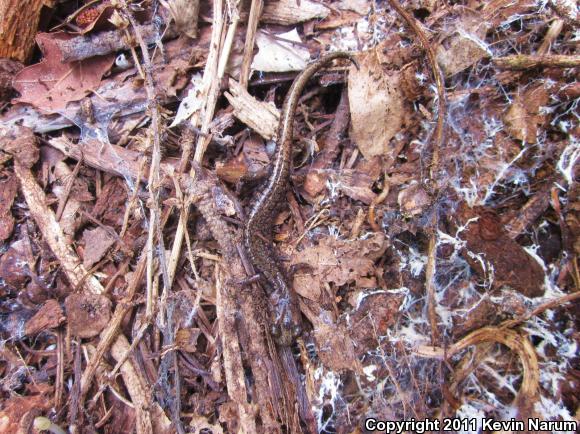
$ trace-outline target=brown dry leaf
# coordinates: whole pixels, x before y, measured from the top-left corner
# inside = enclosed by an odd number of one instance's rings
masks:
[[[351,370],[357,372],[362,373],[362,366],[360,362],[356,357],[355,345],[350,336],[349,330],[342,323],[336,324],[332,323],[328,318],[324,319],[319,318],[313,322],[313,331],[317,346],[317,354],[320,360],[325,367],[333,371]],[[322,311],[321,315],[326,317],[330,316],[326,311]]]
[[[0,150],[1,150],[11,155],[20,162],[20,164],[28,168],[32,167],[38,160],[39,156],[38,142],[32,130],[26,127],[20,126],[12,126],[0,125]]]
[[[546,115],[541,113],[541,107],[548,105],[550,97],[543,82],[528,89],[521,93],[518,91],[512,104],[503,116],[503,121],[509,134],[514,138],[521,141],[532,144],[536,143],[537,139],[538,126],[545,121]]]
[[[260,173],[267,169],[270,162],[270,158],[266,152],[266,147],[262,138],[254,134],[252,134],[244,143],[242,153],[249,166],[247,170],[251,173]]]
[[[318,162],[322,163],[322,158],[309,168],[308,173],[303,184],[303,188],[307,195],[312,198],[319,194],[328,187],[331,192],[339,191],[351,198],[369,205],[377,195],[372,190],[373,185],[381,173],[383,165],[381,157],[375,157],[368,160],[364,159],[359,159],[354,169],[328,169],[322,168],[330,165],[330,162],[326,162],[322,165],[316,166]],[[334,158],[331,154],[325,153],[323,157],[327,161],[327,157]]]
[[[356,352],[357,356],[361,356],[368,351],[374,348],[379,344],[378,337],[386,335],[388,328],[395,324],[398,320],[400,314],[399,309],[405,297],[403,294],[398,293],[380,292],[367,295],[359,302],[355,309],[348,317],[348,322],[347,327],[353,341],[357,343]]]
[[[327,236],[319,241],[318,245],[308,247],[303,250],[292,255],[291,264],[308,265],[310,271],[306,274],[298,272],[294,275],[294,287],[297,293],[306,298],[313,301],[319,301],[321,297],[321,289],[324,283],[333,283],[338,286],[354,281],[358,287],[373,287],[377,285],[374,279],[374,261],[384,250],[384,234],[377,233],[366,239],[353,241],[339,240],[331,236]]]
[[[386,155],[390,152],[389,143],[394,135],[401,130],[407,111],[400,84],[401,76],[400,71],[384,71],[374,51],[369,51],[358,57],[360,66],[358,70],[352,65],[349,71],[348,91],[352,125],[352,131],[351,138],[366,159],[379,155]]]
[[[67,297],[65,303],[66,315],[71,334],[83,338],[90,338],[98,335],[109,323],[111,312],[111,302],[106,296],[95,294],[84,293],[80,294],[72,294]]]
[[[5,178],[0,180],[0,242],[9,238],[12,233],[14,226],[14,218],[11,212],[11,208],[18,190],[18,183],[17,179],[13,173],[7,172]]]
[[[464,258],[480,277],[486,279],[493,279],[492,284],[493,288],[499,288],[506,286],[520,292],[528,297],[537,297],[544,294],[544,271],[538,262],[527,253],[523,247],[509,237],[500,219],[493,211],[480,207],[469,208],[464,204],[459,214],[460,220],[463,224],[470,221],[462,235],[467,244],[462,254]]]
[[[360,201],[366,204],[370,204],[376,196],[371,187],[376,180],[367,172],[354,169],[342,169],[344,170],[330,172],[330,182],[335,185],[337,189],[352,199]]]
[[[305,68],[310,57],[310,53],[308,49],[304,47],[296,28],[285,33],[274,35],[267,33],[263,31],[259,31],[256,36],[256,43],[259,49],[258,53],[255,55],[251,66],[253,70],[272,72],[300,71]]]
[[[9,249],[0,257],[0,278],[7,284],[17,289],[23,288],[29,277],[29,266],[26,251],[25,240],[17,240],[11,244]]]
[[[328,180],[330,175],[334,173],[339,182],[340,174],[334,170],[322,168],[314,167],[310,167],[309,169],[302,188],[305,194],[310,198],[314,198],[320,194],[326,189]]]
[[[510,136],[520,141],[532,144],[536,142],[537,127],[529,114],[520,94],[517,94],[515,99],[503,117],[503,121]]]
[[[85,230],[83,234],[83,240],[85,248],[84,251],[83,265],[88,269],[101,260],[115,242],[115,237],[108,231],[105,228],[97,227],[98,228]]]
[[[492,54],[483,41],[480,40],[477,35],[471,34],[464,32],[457,32],[448,39],[448,49],[442,45],[437,48],[437,61],[441,67],[446,76],[451,76],[466,69],[476,63],[483,58],[490,57]]]
[[[421,214],[429,205],[431,201],[428,194],[420,183],[414,182],[406,188],[400,191],[398,197],[398,202],[402,213],[408,217],[412,217]]]
[[[19,91],[21,95],[15,102],[28,103],[48,112],[56,112],[65,108],[68,102],[80,100],[93,90],[99,87],[102,77],[110,68],[116,55],[99,56],[78,62],[61,63],[61,54],[54,40],[59,39],[67,39],[72,37],[63,33],[39,33],[36,38],[44,56],[41,62],[25,68],[17,74],[14,80],[14,88]]]
[[[190,353],[194,353],[197,351],[197,347],[198,339],[201,334],[201,330],[198,328],[181,328],[176,331],[175,337],[175,343],[179,349]]]
[[[243,154],[240,154],[232,158],[225,162],[220,162],[216,163],[216,175],[221,179],[227,182],[232,183],[236,183],[245,176],[248,172],[248,168],[246,163],[245,163]]]
[[[204,65],[207,48],[211,33],[211,26],[207,26],[201,33],[199,40],[199,47],[192,48],[187,38],[181,38],[164,43],[164,56],[156,56],[153,67],[153,71],[160,100],[164,103],[168,101],[190,81],[186,72],[190,66],[189,62],[193,55],[198,60],[194,66]],[[121,73],[112,75],[101,82],[101,86],[96,90],[97,94],[88,97],[91,101],[97,120],[102,119],[106,120],[112,117],[124,118],[129,115],[141,112],[147,107],[147,98],[145,90],[135,78],[138,74],[137,70],[133,67]],[[62,129],[72,125],[71,119],[79,119],[82,115],[79,101],[67,103],[67,107],[59,112],[63,115],[57,117],[49,116],[40,110],[26,104],[17,104],[0,116],[0,123],[12,125],[25,125],[40,133]],[[65,140],[56,138],[52,140]]]
[[[65,317],[62,309],[58,301],[50,299],[46,301],[34,315],[34,316],[27,321],[25,325],[25,335],[33,335],[45,330],[57,327],[65,321]]]
[[[267,167],[270,160],[265,150],[265,146],[263,141],[257,134],[253,134],[244,141],[243,149],[241,153],[223,163],[216,162],[216,175],[220,178],[228,182],[233,183],[258,180],[267,173]]]

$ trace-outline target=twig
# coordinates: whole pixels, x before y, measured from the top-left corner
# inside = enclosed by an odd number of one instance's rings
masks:
[[[240,83],[242,87],[247,88],[250,72],[251,62],[253,58],[253,53],[256,33],[263,8],[263,0],[252,0],[247,24],[247,28],[243,58],[240,70]]]
[[[136,413],[136,429],[137,433],[153,433],[153,425],[149,411],[139,411],[139,409],[147,409],[151,407],[150,393],[148,393],[147,387],[143,380],[144,380],[135,367],[130,363],[124,362],[121,368],[125,385],[131,396]],[[126,353],[129,344],[126,338],[121,334],[111,348],[111,354],[116,360],[120,359],[122,355]]]
[[[127,229],[128,225],[129,218],[132,210],[135,205],[139,191],[139,180],[141,179],[147,158],[144,155],[141,159],[139,166],[139,169],[136,175],[136,180],[133,191],[129,200],[124,214],[122,226],[119,236],[123,237]]]
[[[529,313],[524,315],[519,318],[512,320],[508,320],[503,323],[498,327],[505,328],[512,328],[522,323],[527,321],[531,318],[539,315],[549,309],[552,309],[556,307],[561,306],[569,302],[575,301],[580,299],[580,292],[576,292],[548,301],[537,307]]]
[[[563,29],[564,24],[564,20],[560,19],[556,19],[552,21],[552,22],[540,46],[537,51],[536,55],[544,55],[548,54],[554,41],[557,39]]]
[[[572,68],[580,66],[580,55],[558,55],[554,54],[536,55],[529,55],[519,54],[521,55],[516,55],[501,57],[497,57],[492,60],[495,66],[501,69],[518,70],[524,70],[534,68],[556,67],[559,68]]]
[[[64,353],[64,333],[62,329],[56,331],[57,341],[57,349],[56,353],[57,357],[57,363],[55,383],[55,398],[54,407],[59,411],[62,404],[62,402],[64,391],[64,366],[65,362]]]
[[[82,158],[78,160],[73,171],[68,180],[64,190],[60,198],[59,199],[59,203],[56,214],[56,218],[59,222],[61,218],[66,205],[69,196],[75,180],[78,175],[82,162]],[[81,153],[82,156],[82,150]]]
[[[375,210],[377,205],[378,205],[384,201],[388,195],[390,191],[390,187],[387,176],[385,172],[383,183],[383,188],[380,194],[375,197],[369,206],[368,215],[368,222],[374,232],[381,232],[381,229],[377,223],[376,218]]]
[[[82,405],[91,385],[92,380],[96,372],[100,362],[105,353],[107,352],[119,333],[120,326],[127,313],[132,309],[131,301],[140,285],[146,267],[146,255],[142,255],[139,261],[126,290],[127,294],[124,302],[118,303],[112,316],[108,327],[100,334],[100,340],[94,355],[87,365],[83,373],[81,385],[80,401]]]
[[[443,74],[436,59],[436,55],[424,31],[414,18],[406,12],[397,0],[389,0],[389,2],[402,17],[417,35],[427,55],[432,71],[437,89],[438,102],[437,121],[434,137],[433,153],[430,165],[430,174],[431,180],[435,180],[436,171],[439,163],[439,154],[443,141],[444,122],[446,114],[446,95],[443,78]]]
[[[234,16],[230,18],[232,21],[229,26],[226,35],[220,55],[220,59],[218,65],[218,73],[217,71],[218,84],[224,76],[227,65],[231,51],[232,46],[234,38],[238,25],[240,19],[238,10],[234,8],[233,12]],[[211,117],[213,120],[213,112]]]

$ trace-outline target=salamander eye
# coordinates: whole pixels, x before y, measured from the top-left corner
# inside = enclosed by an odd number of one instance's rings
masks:
[[[294,325],[292,328],[292,336],[295,338],[301,335],[302,333],[302,327],[299,325]]]

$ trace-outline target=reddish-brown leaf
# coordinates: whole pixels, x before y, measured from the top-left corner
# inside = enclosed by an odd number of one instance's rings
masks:
[[[80,100],[92,90],[97,88],[104,73],[110,69],[115,55],[100,56],[77,62],[61,63],[61,53],[54,41],[70,38],[70,36],[63,33],[39,33],[36,38],[44,56],[41,62],[25,68],[16,75],[13,84],[15,89],[19,91],[21,95],[15,102],[28,103],[48,112],[55,112],[66,107],[67,102]]]

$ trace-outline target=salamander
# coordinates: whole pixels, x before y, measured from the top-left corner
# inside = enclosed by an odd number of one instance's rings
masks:
[[[271,332],[276,342],[283,346],[291,345],[293,341],[301,332],[301,316],[296,295],[292,290],[284,271],[280,266],[274,253],[272,241],[273,222],[285,200],[285,196],[288,188],[291,165],[293,130],[295,111],[301,94],[310,78],[319,70],[327,66],[335,59],[346,58],[356,64],[352,54],[345,52],[332,52],[309,64],[294,80],[284,102],[278,129],[278,140],[272,168],[264,188],[250,211],[243,233],[245,247],[251,261],[261,276],[271,304],[272,327]]]

